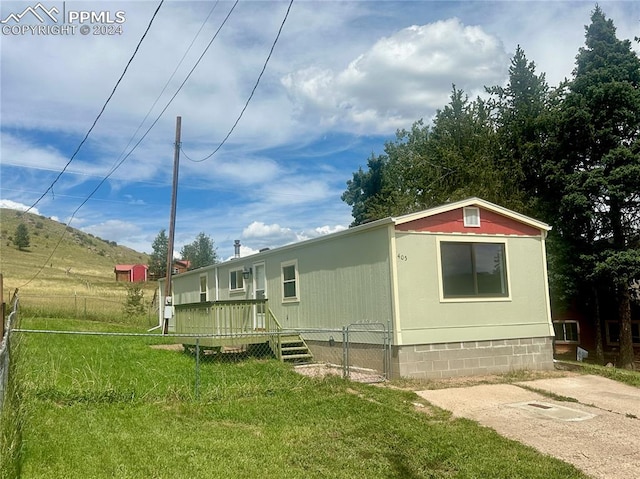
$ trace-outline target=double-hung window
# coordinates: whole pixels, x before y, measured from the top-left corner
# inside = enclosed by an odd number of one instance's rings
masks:
[[[571,320],[567,320],[563,321],[555,321],[553,322],[555,338],[555,342],[568,343],[579,343],[579,326],[577,321]]]
[[[206,274],[200,276],[200,302],[206,302],[208,298],[207,299],[208,294],[207,279],[207,275]]]
[[[229,288],[231,292],[244,291],[243,270],[239,269],[230,271]]]
[[[444,241],[440,242],[442,291],[444,299],[455,298],[505,298],[509,297],[505,248],[505,243]]]
[[[283,300],[285,302],[298,301],[299,299],[298,269],[297,260],[281,263]]]

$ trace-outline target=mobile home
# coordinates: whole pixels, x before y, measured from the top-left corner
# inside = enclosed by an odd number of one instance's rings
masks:
[[[389,325],[392,376],[427,378],[500,373],[521,369],[553,369],[553,327],[551,322],[546,264],[545,239],[550,227],[546,224],[478,198],[471,198],[403,216],[386,218],[328,235],[272,249],[177,275],[172,278],[173,302],[177,315],[169,320],[170,331],[177,331],[178,310],[199,303],[209,305],[268,298],[268,312],[283,330],[338,329],[353,323],[373,323]],[[254,331],[265,331],[266,314],[256,314],[255,307],[249,326]],[[323,346],[320,341],[310,347],[316,360],[322,360]],[[212,319],[204,317],[193,332]]]

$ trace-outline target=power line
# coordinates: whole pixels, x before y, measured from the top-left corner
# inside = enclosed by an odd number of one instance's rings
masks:
[[[199,58],[184,80],[159,114],[146,131],[127,154],[119,161],[115,164],[109,172],[73,212],[69,218],[67,224],[70,225],[76,214],[93,196],[106,181],[129,157],[137,148],[150,132],[171,104],[186,83],[217,36],[230,17],[240,0],[236,0],[234,4]],[[21,289],[31,283],[42,271],[49,262],[55,252],[61,243],[67,231],[65,227],[60,238],[43,264],[31,279],[30,279],[20,287]],[[53,183],[45,193],[51,190]],[[33,208],[37,203],[36,203],[29,209]]]
[[[178,70],[191,50],[195,42],[204,28],[219,3],[219,0],[217,0],[204,20],[196,34],[172,73],[168,79],[146,114],[129,140],[127,144],[123,149],[118,158],[112,167],[115,166],[125,153],[142,127],[149,117],[151,113],[175,76]]]
[[[264,73],[278,41],[288,16],[294,0],[290,0],[289,4],[282,22],[260,73],[247,100],[238,117],[227,134],[219,145],[214,150],[211,154],[199,160],[192,160],[181,147],[181,150],[188,160],[194,162],[203,162],[210,158],[219,151],[226,142],[233,132],[243,116],[258,87],[260,81]]]
[[[108,104],[114,95],[116,91],[138,51],[161,7],[164,1],[165,0],[160,0],[160,1],[153,15],[137,45],[133,53],[107,99],[103,105],[99,113],[93,122],[91,126],[78,146],[64,167],[51,184],[45,191],[26,211],[27,213],[38,204],[54,186],[74,159],[86,141],[104,112]]]

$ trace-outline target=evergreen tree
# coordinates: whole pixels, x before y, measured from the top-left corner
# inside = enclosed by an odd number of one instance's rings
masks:
[[[513,206],[510,200],[511,189],[504,186],[510,182],[511,173],[495,161],[495,131],[485,102],[480,99],[472,101],[460,90],[453,86],[449,104],[437,112],[432,127],[425,126],[421,120],[414,123],[411,129],[397,131],[395,141],[385,143],[385,155],[373,156],[368,161],[368,171],[358,170],[347,184],[347,189],[342,196],[343,201],[352,206],[353,226],[387,216],[404,214],[471,196],[480,196],[491,201]]]
[[[168,250],[168,238],[164,229],[162,229],[152,243],[152,252],[149,259],[149,270],[151,274],[158,278],[166,277],[166,269]]]
[[[28,229],[24,223],[20,223],[16,228],[14,235],[13,240],[14,245],[21,251],[30,246],[30,238],[29,234]]]
[[[564,89],[564,96],[555,115],[556,133],[546,166],[549,200],[555,203],[555,224],[566,245],[574,282],[587,294],[597,291],[614,290],[620,324],[620,367],[632,367],[633,357],[631,326],[631,287],[640,277],[640,252],[638,245],[640,210],[640,72],[640,60],[631,48],[631,42],[618,40],[613,22],[606,18],[600,7],[596,7],[591,16],[591,24],[586,28],[585,47],[580,49],[572,79]]]
[[[144,298],[144,291],[140,285],[134,283],[127,286],[127,295],[123,307],[124,314],[128,317],[134,317],[144,315],[145,311]]]
[[[528,60],[522,48],[518,45],[509,69],[509,79],[506,86],[496,86],[485,89],[494,96],[489,102],[495,112],[498,138],[497,159],[503,169],[509,170],[514,189],[514,194],[519,195],[524,210],[533,215],[542,216],[542,207],[537,201],[544,187],[544,175],[542,167],[542,150],[547,134],[546,121],[549,113],[550,93],[544,74],[537,75],[535,63]]]
[[[217,263],[217,253],[213,241],[209,236],[202,232],[200,232],[192,244],[184,245],[180,253],[182,258],[188,260],[190,263],[189,269],[194,269]]]
[[[389,158],[385,155],[376,156],[372,154],[367,163],[368,171],[363,171],[361,167],[353,175],[352,179],[347,181],[347,190],[342,194],[341,199],[352,207],[352,215],[354,219],[350,226],[356,226],[377,219],[376,204],[382,200],[383,173]]]

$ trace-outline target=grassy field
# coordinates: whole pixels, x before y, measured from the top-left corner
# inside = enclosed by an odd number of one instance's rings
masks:
[[[100,319],[112,319],[122,312],[127,293],[128,283],[115,282],[114,268],[116,264],[149,263],[147,255],[85,233],[43,216],[6,209],[0,209],[0,272],[3,276],[3,287],[4,299],[7,303],[15,290],[19,289],[23,314]],[[19,223],[26,224],[29,234],[30,246],[21,251],[14,245],[12,240]],[[151,303],[157,284],[141,283],[147,303]]]
[[[411,392],[349,382],[335,377],[323,379],[300,376],[289,365],[266,359],[249,359],[236,363],[204,362],[200,368],[200,399],[194,397],[195,359],[184,352],[151,347],[166,342],[167,338],[52,335],[17,333],[18,351],[11,391],[12,408],[3,416],[1,464],[2,478],[237,478],[244,477],[307,478],[578,478],[585,477],[571,466],[506,439],[470,421],[450,418],[449,414],[427,404]],[[26,319],[20,324],[23,328],[81,330],[139,331],[124,325],[53,319]],[[5,424],[13,424],[16,428],[9,431]]]

